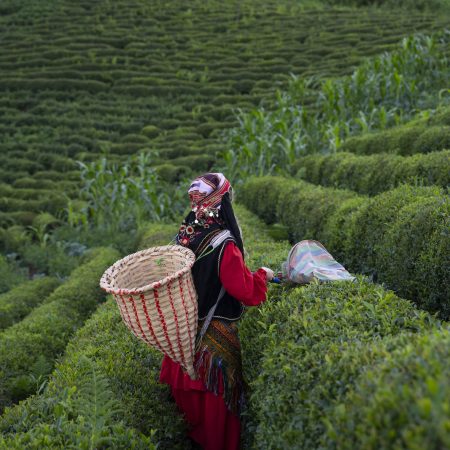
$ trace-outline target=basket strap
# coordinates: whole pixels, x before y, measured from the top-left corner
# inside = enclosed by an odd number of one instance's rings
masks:
[[[221,299],[222,299],[226,292],[224,287],[222,286],[220,291],[216,302],[210,309],[206,317],[198,336],[196,347],[199,345],[203,337],[206,332],[209,325],[214,315],[216,309]]]
[[[233,238],[233,236],[229,230],[224,230],[221,232],[216,236],[212,239],[210,245],[215,249],[227,239],[229,238]]]

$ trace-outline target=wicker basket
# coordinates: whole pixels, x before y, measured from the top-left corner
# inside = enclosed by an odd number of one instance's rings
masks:
[[[193,365],[198,316],[197,296],[191,274],[191,268],[195,261],[195,256],[192,251],[179,245],[150,248],[127,256],[117,262],[105,271],[100,282],[101,288],[113,295],[118,305],[123,321],[135,336],[167,355],[174,361],[180,363],[192,379],[197,378]]]

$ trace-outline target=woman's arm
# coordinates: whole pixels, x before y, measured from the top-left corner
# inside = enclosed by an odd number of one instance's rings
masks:
[[[267,274],[265,270],[261,268],[253,273],[246,267],[241,253],[235,243],[230,241],[225,246],[220,265],[220,271],[219,275],[221,283],[227,292],[229,294],[247,306],[256,306],[266,300],[267,286]]]

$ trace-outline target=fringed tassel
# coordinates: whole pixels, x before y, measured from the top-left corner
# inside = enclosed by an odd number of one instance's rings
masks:
[[[219,356],[213,354],[207,346],[202,346],[196,359],[195,368],[206,387],[208,391],[212,392],[217,396],[219,392],[219,387],[220,373],[222,374],[222,378],[225,404],[230,411],[237,415],[240,415],[244,401],[244,387],[241,378],[234,369],[229,368],[223,359]]]

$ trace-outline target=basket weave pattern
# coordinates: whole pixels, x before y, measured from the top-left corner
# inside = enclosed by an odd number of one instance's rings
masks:
[[[174,361],[179,363],[184,367],[191,378],[196,379],[195,371],[193,367],[195,340],[197,330],[198,312],[197,296],[191,273],[191,268],[195,261],[195,256],[192,250],[176,245],[150,248],[127,256],[117,262],[105,271],[100,282],[100,287],[114,296],[124,322],[135,336],[167,355]]]

